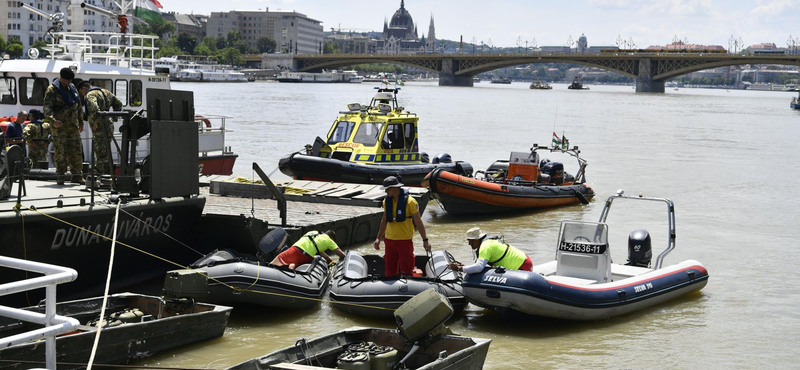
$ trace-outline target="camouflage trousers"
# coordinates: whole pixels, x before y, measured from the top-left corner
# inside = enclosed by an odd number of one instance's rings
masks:
[[[48,142],[37,142],[37,147],[28,147],[28,158],[30,159],[32,168],[38,168],[38,162],[47,162],[47,150]]]
[[[82,168],[83,160],[82,145],[79,130],[75,125],[71,127],[66,124],[60,128],[52,130],[54,153],[54,159],[57,175],[65,175],[67,168],[69,164],[71,175],[82,175]]]
[[[112,164],[109,157],[111,152],[110,136],[112,132],[113,128],[112,124],[106,124],[106,127],[100,127],[98,131],[93,131],[93,142],[95,157],[95,167],[98,173],[108,175],[112,174]],[[107,135],[109,135],[107,139]]]

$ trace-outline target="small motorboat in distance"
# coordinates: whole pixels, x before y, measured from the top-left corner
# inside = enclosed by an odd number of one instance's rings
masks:
[[[798,94],[798,97],[793,98],[791,104],[790,102],[790,106],[793,110],[794,109],[800,110],[800,94]]]
[[[279,160],[279,168],[282,173],[297,180],[311,180],[366,184],[382,184],[383,179],[389,176],[398,176],[406,186],[419,186],[425,175],[434,169],[438,168],[463,174],[471,174],[472,168],[467,162],[453,161],[448,153],[440,153],[430,158],[428,154],[419,151],[418,116],[398,105],[396,96],[401,88],[379,88],[367,107],[357,103],[347,104],[347,111],[341,111],[328,133],[327,140],[317,137],[312,145],[306,145],[305,151],[293,153]]]
[[[581,82],[581,76],[577,75],[574,79],[572,83],[568,86],[568,89],[575,90],[587,90],[591,89],[589,87],[585,87]]]
[[[546,82],[539,80],[535,80],[530,84],[530,89],[548,90],[552,90],[552,86]]]
[[[97,332],[97,322],[100,321],[102,327],[101,336],[95,357],[95,366],[115,364],[129,364],[155,354],[189,344],[222,336],[229,318],[232,308],[199,303],[189,299],[178,299],[129,293],[108,295],[105,317],[99,317],[103,304],[103,297],[92,298],[56,303],[56,314],[76,319],[81,323],[77,330],[57,337],[55,341],[58,369],[77,369],[86,367]],[[0,369],[18,370],[44,367],[45,351],[46,346],[44,340],[14,345],[0,349]],[[40,329],[40,325],[0,316],[0,338],[7,338],[30,330]],[[22,309],[41,314],[45,314],[45,304]]]
[[[436,370],[477,370],[483,368],[491,340],[487,339],[463,337],[452,334],[444,324],[453,314],[453,308],[446,298],[431,288],[413,297],[393,313],[398,329],[387,329],[355,327],[309,340],[302,338],[293,345],[257,358],[251,359],[228,368],[232,370],[253,370],[348,369],[378,369],[382,370],[401,369]]]
[[[533,266],[533,272],[488,268],[480,273],[466,275],[462,285],[469,302],[501,312],[511,310],[533,315],[573,320],[597,320],[628,313],[668,301],[685,294],[700,290],[707,284],[709,276],[705,267],[699,261],[689,260],[663,267],[664,257],[675,248],[675,215],[673,202],[665,198],[629,197],[622,190],[608,198],[598,222],[566,221],[561,223],[555,261]],[[651,267],[652,252],[650,235],[646,230],[640,229],[631,232],[628,239],[628,262],[624,264],[612,263],[608,239],[608,226],[606,222],[612,202],[618,199],[626,199],[663,202],[667,204],[669,231],[667,248],[658,255],[655,262]]]
[[[422,184],[431,190],[431,196],[437,200],[447,212],[454,215],[471,214],[481,214],[567,205],[577,203],[588,204],[595,194],[592,188],[585,183],[585,169],[587,162],[580,157],[580,149],[576,146],[569,150],[567,146],[541,147],[535,143],[529,152],[512,152],[509,160],[497,160],[484,171],[476,171],[475,177],[466,176],[435,170],[426,176]],[[577,159],[578,169],[575,176],[565,172],[562,163],[539,158],[539,151],[559,152],[567,154]]]
[[[456,311],[461,311],[466,304],[460,284],[462,278],[460,273],[447,269],[447,264],[456,261],[447,251],[437,251],[428,256],[416,256],[414,276],[406,276],[384,277],[384,258],[376,255],[366,255],[350,250],[344,259],[336,265],[331,284],[330,299],[335,302],[334,307],[343,311],[363,316],[382,318],[391,317],[392,312],[418,293],[433,287],[446,296]]]
[[[298,266],[294,271],[285,266],[276,266],[268,264],[287,242],[288,235],[284,229],[276,228],[263,237],[258,246],[259,250],[256,256],[238,252],[232,249],[216,250],[196,261],[185,270],[175,270],[167,272],[165,284],[173,295],[218,303],[247,303],[287,309],[302,309],[312,307],[318,304],[328,285],[330,278],[328,263],[320,256],[315,256],[312,262]]]

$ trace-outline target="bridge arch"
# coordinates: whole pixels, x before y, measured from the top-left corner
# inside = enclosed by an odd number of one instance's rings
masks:
[[[459,75],[474,75],[502,68],[519,65],[535,64],[564,63],[581,65],[595,68],[599,68],[633,78],[638,76],[635,74],[637,62],[632,60],[627,63],[617,63],[617,66],[578,59],[572,60],[547,58],[547,57],[530,57],[526,58],[521,58],[517,60],[499,60],[473,66],[465,66],[466,68],[460,69],[454,74]]]
[[[790,65],[800,66],[800,59],[792,60],[777,61],[773,59],[764,59],[751,58],[744,60],[735,59],[729,60],[722,60],[703,63],[692,64],[688,63],[683,65],[674,66],[672,69],[667,66],[661,66],[661,72],[653,75],[653,80],[665,80],[690,73],[704,70],[714,68],[737,65],[752,64]]]
[[[430,61],[422,62],[415,60],[405,60],[401,59],[397,60],[390,60],[388,59],[378,60],[366,58],[361,59],[357,58],[346,58],[348,59],[336,60],[328,60],[310,64],[305,63],[301,66],[299,66],[298,71],[303,72],[318,72],[324,69],[335,68],[359,64],[390,64],[403,65],[420,69],[430,72],[435,73],[441,72],[441,63],[437,61]]]

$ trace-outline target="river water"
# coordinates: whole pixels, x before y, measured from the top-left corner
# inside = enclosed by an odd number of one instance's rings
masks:
[[[490,234],[503,234],[506,241],[530,254],[536,264],[554,259],[559,222],[565,219],[598,220],[605,199],[621,188],[629,194],[671,198],[676,204],[677,247],[665,260],[666,265],[689,259],[701,261],[711,274],[707,287],[699,293],[632,314],[596,322],[569,322],[539,319],[507,321],[472,304],[448,323],[454,333],[493,339],[485,369],[646,368],[798,368],[797,340],[800,327],[798,275],[800,228],[800,201],[790,185],[800,171],[800,155],[796,149],[800,133],[800,112],[789,109],[792,93],[686,89],[657,94],[636,94],[631,86],[591,86],[591,91],[572,91],[557,83],[552,91],[528,90],[528,84],[492,85],[485,81],[472,88],[444,87],[422,82],[406,84],[399,95],[400,104],[420,116],[420,147],[431,154],[444,151],[481,169],[515,151],[526,151],[535,143],[549,145],[553,131],[566,135],[588,161],[587,180],[598,194],[593,203],[540,211],[469,218],[450,217],[432,201],[423,217],[434,250],[447,249],[463,262],[473,261],[463,237],[467,229],[477,225]],[[172,88],[195,91],[197,113],[230,114],[228,142],[239,155],[235,174],[249,177],[253,160],[271,172],[281,157],[326,134],[338,112],[351,102],[367,103],[374,91],[372,84],[201,84],[175,83]],[[300,337],[314,337],[353,326],[393,327],[392,321],[377,321],[344,315],[326,303],[305,312],[286,312],[254,307],[235,309],[224,337],[147,359],[143,365],[220,369],[292,344]],[[609,217],[611,252],[616,261],[625,261],[627,233],[638,228],[650,230],[655,255],[667,246],[667,212],[663,203],[618,201]],[[564,160],[566,170],[574,174],[577,164]],[[351,248],[368,254],[371,244]],[[423,253],[416,235],[417,251]]]

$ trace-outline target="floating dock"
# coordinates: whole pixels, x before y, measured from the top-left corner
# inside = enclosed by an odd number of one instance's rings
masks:
[[[270,231],[280,226],[288,232],[291,243],[309,231],[335,230],[337,244],[342,247],[370,241],[376,238],[383,212],[381,205],[386,193],[377,185],[352,184],[309,181],[286,181],[274,185],[286,199],[286,224],[282,225],[279,203],[264,184],[251,182],[238,178],[222,176],[212,176],[201,179],[201,194],[206,196],[206,205],[201,221],[198,243],[218,249],[231,248],[244,252],[256,253],[259,240]],[[418,202],[422,213],[430,197],[427,189],[409,188],[410,193]]]

